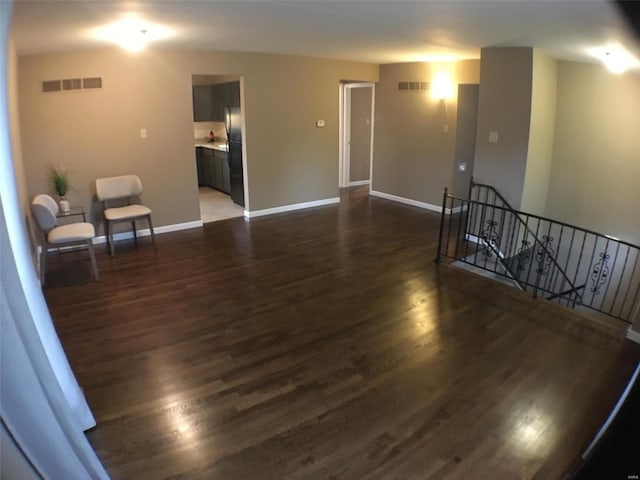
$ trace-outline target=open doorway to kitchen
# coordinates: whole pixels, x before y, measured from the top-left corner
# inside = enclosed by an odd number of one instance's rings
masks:
[[[375,88],[373,83],[345,83],[340,85],[340,116],[341,120],[340,137],[340,158],[339,187],[348,187],[371,184],[371,179],[373,147]]]
[[[194,134],[194,160],[196,164],[201,220],[205,223],[242,216],[245,210],[245,168],[243,154],[243,123],[241,97],[241,77],[236,75],[192,75]]]

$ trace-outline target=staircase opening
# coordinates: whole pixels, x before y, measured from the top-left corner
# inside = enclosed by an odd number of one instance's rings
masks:
[[[603,314],[630,324],[640,295],[640,247],[607,235],[512,208],[502,195],[493,186],[477,183],[471,179],[468,198],[452,196],[445,188],[438,249],[436,260],[448,259],[454,264],[502,281],[531,294],[587,313]]]

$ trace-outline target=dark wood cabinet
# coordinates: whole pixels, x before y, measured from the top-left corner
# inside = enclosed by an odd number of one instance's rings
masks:
[[[212,90],[210,85],[199,85],[197,86],[193,86],[193,114],[195,122],[211,121],[213,116],[212,107]]]
[[[217,178],[216,179],[216,188],[230,195],[230,173],[228,161],[228,154],[225,152],[215,151],[216,171]]]
[[[212,86],[212,111],[213,121],[224,121],[224,117],[225,97],[224,92],[226,84],[217,84]]]
[[[207,186],[205,182],[204,175],[204,152],[205,148],[201,147],[196,147],[196,159],[197,173],[198,187]]]
[[[238,81],[219,84],[193,86],[193,113],[195,122],[212,121],[224,122],[225,107],[230,106],[240,107],[240,83]]]
[[[216,189],[228,194],[230,194],[230,174],[227,153],[203,147],[196,147],[196,157],[198,181],[198,186],[204,186]]]

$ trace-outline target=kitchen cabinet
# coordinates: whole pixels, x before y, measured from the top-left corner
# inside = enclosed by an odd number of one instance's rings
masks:
[[[207,186],[205,182],[204,175],[204,152],[205,148],[201,147],[196,147],[196,159],[197,173],[198,187]]]
[[[225,107],[230,106],[240,107],[240,82],[232,82],[210,85],[205,85],[193,86],[193,113],[195,122],[210,121],[224,122],[224,115]]]
[[[212,105],[213,98],[212,97],[213,93],[211,85],[198,85],[193,87],[192,93],[193,97],[193,114],[195,122],[212,121],[213,116]]]
[[[216,163],[216,188],[230,195],[230,171],[228,161],[228,154],[225,152],[215,151],[214,155]]]
[[[203,186],[213,187],[215,172],[214,164],[213,151],[207,148],[203,148],[203,160],[202,164],[203,182]]]
[[[198,180],[198,186],[204,186],[216,189],[228,194],[230,194],[230,174],[227,153],[204,147],[196,147],[196,156]]]

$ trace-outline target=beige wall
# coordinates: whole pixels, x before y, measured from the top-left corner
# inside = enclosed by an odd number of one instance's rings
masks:
[[[432,81],[437,73],[449,72],[456,92],[458,83],[479,83],[479,60],[468,60],[456,62],[443,63],[429,62],[381,65],[380,70],[380,81],[375,90],[375,123],[372,189],[378,191],[433,205],[441,205],[443,188],[452,184],[454,167],[457,113],[457,98],[441,101],[432,99],[429,93],[412,93],[398,92],[398,81]],[[442,127],[448,125],[449,133],[444,133]]]
[[[15,51],[14,42],[10,36],[8,44],[7,57],[7,90],[8,112],[9,116],[11,145],[18,193],[25,216],[30,216],[30,203],[25,178],[25,170],[23,164],[23,160],[19,122],[18,89],[18,58]]]
[[[545,216],[546,205],[553,153],[553,146],[555,129],[557,77],[557,61],[538,50],[534,49],[533,60],[531,106],[529,140],[521,207],[523,211]]]
[[[143,201],[153,209],[155,227],[199,220],[196,173],[193,149],[192,75],[238,74],[244,78],[243,106],[245,114],[247,160],[251,211],[338,196],[338,148],[339,82],[346,77],[376,82],[379,71],[376,65],[288,56],[256,54],[150,51],[135,55],[116,49],[101,49],[60,54],[25,56],[19,59],[20,88],[19,93],[25,169],[29,196],[47,190],[46,171],[49,164],[62,163],[69,169],[75,190],[69,195],[71,202],[89,207],[94,193],[94,178],[131,172],[140,175],[145,187]],[[97,75],[103,77],[103,90],[42,94],[40,90],[41,80]],[[321,130],[315,127],[316,119],[325,119],[327,127]],[[147,128],[148,139],[140,139],[140,128]],[[100,214],[94,204],[92,219],[97,222]]]
[[[473,171],[475,156],[475,150],[477,126],[479,85],[459,85],[458,90],[457,126],[454,169],[451,193],[457,196],[467,198],[469,189],[469,184]],[[458,170],[458,165],[462,163],[466,164],[466,170],[462,172]]]
[[[640,203],[640,72],[628,72],[623,75],[612,75],[601,65],[560,61],[558,65],[557,113],[553,160],[547,205],[548,216],[640,244],[640,224],[637,220]]]
[[[371,143],[371,117],[372,87],[355,87],[349,89],[351,98],[350,111],[351,122],[350,127],[350,134],[349,181],[357,181],[368,180],[370,175]]]
[[[532,67],[533,49],[529,47],[493,47],[481,49],[481,75],[474,178],[479,182],[493,185],[502,193],[514,208],[520,208],[527,160],[531,112]],[[492,143],[488,141],[490,131],[498,132],[498,143]]]

